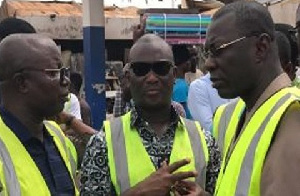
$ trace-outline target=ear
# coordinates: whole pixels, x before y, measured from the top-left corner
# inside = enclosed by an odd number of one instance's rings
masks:
[[[28,83],[26,79],[22,73],[17,73],[13,76],[13,80],[15,88],[18,89],[19,92],[23,93],[27,93],[29,89],[28,88]]]
[[[257,39],[256,45],[255,58],[257,63],[261,62],[261,61],[265,60],[265,59],[270,51],[271,45],[273,40],[272,39],[268,34],[264,33],[260,35],[259,36]]]

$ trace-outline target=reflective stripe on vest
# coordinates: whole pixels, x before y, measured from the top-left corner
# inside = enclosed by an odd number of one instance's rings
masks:
[[[227,104],[224,104],[220,106],[216,109],[216,111],[213,116],[213,126],[212,135],[216,140],[217,142],[219,135],[219,127],[220,123],[219,123],[225,108]]]
[[[7,190],[7,194],[10,195],[18,196],[21,195],[21,191],[19,182],[18,182],[16,173],[10,156],[8,151],[5,145],[1,139],[0,140],[0,159],[3,164],[3,168],[5,177],[5,182],[0,182],[4,184]]]
[[[56,127],[48,121],[44,121],[45,126],[49,127],[54,133],[55,131],[56,136],[59,138],[61,143],[62,143],[63,147],[64,148],[70,162],[72,175],[75,179],[76,173],[77,166],[76,161],[74,157],[71,152],[71,149],[67,146],[66,142],[65,137],[62,133],[61,130]]]
[[[235,134],[235,129],[232,129],[232,127],[236,127],[238,123],[239,118],[239,117],[242,113],[245,107],[245,106],[244,102],[240,99],[238,99],[225,105],[221,106],[217,109],[215,118],[214,119],[214,123],[213,128],[218,130],[214,130],[215,133],[219,133],[214,135],[216,139],[222,158],[224,158],[224,153],[225,155],[230,145],[231,141]],[[233,116],[237,116],[238,118],[230,118]]]
[[[0,128],[1,132],[0,137],[0,150],[1,154],[0,158],[0,163],[2,164],[2,168],[0,168],[3,172],[0,173],[0,179],[5,180],[2,183],[5,188],[5,190],[0,194],[17,196],[22,195],[50,195],[50,192],[42,175],[31,157],[25,148],[22,144],[14,134],[4,123],[0,117]],[[70,167],[68,160],[66,156],[67,151],[65,150],[64,137],[60,130],[53,125],[49,122],[44,121],[45,126],[46,126],[49,133],[52,136],[60,154],[69,171]],[[79,194],[76,188],[74,183],[75,190],[75,194],[78,195]],[[26,176],[30,176],[30,179],[25,178]],[[16,172],[15,168],[19,169]]]
[[[121,117],[115,119],[111,122],[105,121],[104,123],[108,150],[109,162],[111,178],[115,188],[118,195],[122,193],[137,183],[135,178],[137,174],[130,174],[130,173],[129,164],[134,162],[136,160],[131,160],[128,158],[132,155],[127,150],[130,141],[125,140],[126,135],[124,133],[131,135],[130,132],[126,132],[126,129],[130,129],[134,134],[138,134],[136,130],[137,129],[131,130],[130,127],[130,113],[129,113]],[[194,169],[198,171],[199,175],[195,182],[199,183],[203,187],[205,187],[206,177],[206,168],[208,160],[208,151],[204,135],[201,130],[200,125],[189,120],[182,118],[181,119],[187,131],[185,133],[187,138],[182,138],[183,140],[178,143],[176,141],[176,133],[175,134],[173,147],[172,152],[170,158],[170,163],[174,162],[179,160],[177,156],[174,156],[175,151],[181,148],[181,143],[187,139],[190,143],[189,148],[191,152],[185,152],[191,154],[194,159],[192,160]],[[139,178],[143,179],[155,171],[155,169],[152,163],[148,154],[145,149],[143,149],[148,159],[144,160],[144,164],[139,167],[148,167],[149,161],[153,171],[145,171],[149,173],[145,177],[145,173],[139,173]],[[135,147],[138,148],[143,147],[142,141],[139,136],[135,141],[136,143]],[[181,131],[184,131],[184,129],[180,130],[176,130],[176,132]],[[143,155],[134,155],[139,157]],[[135,150],[141,152],[140,149]],[[181,158],[187,158],[186,156]]]
[[[276,130],[276,127],[289,105],[298,100],[291,91],[289,87],[278,92],[266,101],[254,114],[239,138],[227,164],[223,161],[217,183],[215,194],[220,196],[227,195],[225,196],[240,195],[251,195],[260,196],[260,181],[263,164],[265,157],[270,145],[273,134]]]
[[[288,94],[284,96],[274,105],[274,106],[268,114],[259,128],[256,132],[248,148],[242,163],[239,176],[237,185],[235,195],[248,195],[250,185],[251,175],[248,175],[253,172],[253,168],[255,152],[258,143],[267,125],[270,121],[271,118],[275,113],[288,99],[292,95]]]

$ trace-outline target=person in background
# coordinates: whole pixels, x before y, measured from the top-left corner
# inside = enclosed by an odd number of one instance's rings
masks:
[[[24,20],[16,18],[11,17],[3,19],[0,23],[0,42],[6,37],[9,35],[19,33],[36,33],[36,31],[33,26]],[[0,93],[0,102],[1,100],[1,91]]]
[[[275,30],[280,32],[284,34],[288,40],[289,41],[290,49],[286,49],[290,51],[290,55],[289,62],[284,63],[282,66],[283,66],[283,70],[287,73],[292,81],[292,85],[295,86],[300,87],[300,80],[296,75],[297,70],[300,65],[299,64],[298,48],[297,44],[296,31],[294,27],[288,24],[277,23],[276,25],[275,23]],[[279,53],[284,53],[287,51],[283,51],[279,46]]]
[[[212,132],[212,122],[213,116],[217,108],[221,105],[227,103],[231,101],[231,99],[224,99],[220,97],[216,89],[212,87],[212,83],[210,79],[210,75],[208,72],[206,75],[197,79],[191,83],[188,95],[188,107],[190,111],[191,115],[193,119],[199,121],[201,126],[203,127],[205,131]]]
[[[191,68],[190,72],[187,72],[185,75],[185,79],[189,85],[195,80],[199,78],[204,75],[203,74],[202,72],[199,68],[199,60],[198,49],[194,46],[192,47],[189,48],[189,49],[191,56],[190,60]]]
[[[70,76],[70,82],[71,80],[70,89],[71,93],[75,94],[79,101],[80,106],[81,118],[83,122],[87,125],[91,126],[91,109],[89,105],[83,97],[81,97],[80,92],[80,88],[81,90],[83,80],[81,74],[76,72],[72,72]]]
[[[104,127],[97,134],[93,136],[88,143],[82,166],[81,189],[81,195],[146,195],[165,196],[178,191],[193,195],[200,194],[199,190],[200,184],[209,192],[214,192],[215,180],[219,170],[220,156],[213,139],[210,135],[202,131],[199,123],[180,117],[171,105],[172,88],[175,78],[174,61],[172,51],[169,45],[158,36],[151,34],[146,34],[137,41],[130,50],[129,59],[130,65],[128,79],[132,98],[135,104],[131,111],[120,117],[104,122]],[[184,191],[186,186],[194,187],[188,191]],[[189,178],[193,181],[181,181]]]
[[[18,33],[36,33],[36,31],[33,26],[24,20],[22,19],[10,17],[3,19],[0,23],[0,41],[2,41],[6,36]]]
[[[3,39],[0,44],[0,86],[2,94],[2,101],[0,109],[0,143],[1,147],[0,166],[0,181],[2,186],[0,189],[0,195],[67,195],[72,196],[78,194],[74,183],[75,169],[71,162],[71,153],[68,148],[66,138],[58,125],[53,121],[44,121],[49,117],[56,115],[63,110],[64,104],[67,100],[68,92],[69,80],[65,74],[65,68],[62,68],[62,64],[60,52],[54,41],[48,38],[35,34],[13,34]]]
[[[220,96],[226,98],[241,97],[236,102],[219,107],[215,114],[213,127],[218,129],[219,142],[225,144],[223,152],[223,160],[215,192],[216,196],[233,195],[273,195],[277,196],[288,195],[298,195],[300,191],[299,183],[300,179],[299,161],[300,157],[300,147],[299,143],[300,135],[299,129],[300,125],[300,105],[299,101],[300,89],[291,86],[291,81],[287,74],[283,71],[278,53],[278,49],[275,37],[275,30],[272,18],[266,7],[254,1],[238,1],[221,7],[214,15],[207,33],[205,47],[208,58],[205,65],[211,75],[211,79]]]
[[[191,56],[189,51],[186,45],[173,45],[172,48],[173,53],[174,57],[174,60],[176,68],[176,79],[174,84],[172,96],[172,100],[177,102],[181,104],[185,110],[186,116],[188,119],[192,119],[191,118],[190,112],[187,105],[187,100],[188,96],[189,86],[186,80],[185,79],[185,74],[191,70],[191,66],[190,61]]]
[[[131,96],[129,82],[126,76],[128,73],[130,65],[127,63],[124,67],[122,71],[122,75],[121,73],[119,77],[120,83],[120,88],[117,90],[115,99],[114,104],[113,111],[113,115],[114,117],[118,117],[121,116],[130,111],[133,105],[133,103],[131,103]]]
[[[79,100],[75,94],[71,93],[69,93],[69,99],[65,104],[63,112],[70,114],[76,118],[77,119],[82,120],[81,115],[80,105]]]

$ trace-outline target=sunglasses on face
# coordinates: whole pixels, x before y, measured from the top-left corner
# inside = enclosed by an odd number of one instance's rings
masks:
[[[160,76],[165,76],[169,73],[171,68],[174,67],[174,63],[166,60],[161,60],[163,61],[151,62],[153,63],[145,62],[134,62],[130,63],[130,67],[135,75],[138,76],[144,76],[148,74],[151,70],[156,74]]]

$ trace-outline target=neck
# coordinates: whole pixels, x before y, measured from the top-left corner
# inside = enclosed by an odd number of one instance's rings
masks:
[[[23,107],[20,105],[16,106],[16,104],[3,104],[3,107],[9,112],[17,118],[27,129],[31,134],[34,137],[40,140],[41,141],[43,141],[43,118],[37,117],[30,112],[29,112],[27,107]]]
[[[140,114],[142,118],[148,122],[150,127],[153,129],[156,134],[156,135],[161,136],[166,130],[167,125],[169,125],[170,121],[170,117],[171,107],[169,104],[168,106],[162,107],[158,108],[160,109],[154,108],[139,108]]]
[[[240,97],[244,100],[244,101],[246,105],[246,109],[248,112],[253,108],[260,97],[271,83],[274,79],[282,73],[282,70],[280,69],[276,69],[276,67],[275,66],[273,71],[270,71],[270,69],[274,66],[269,66],[268,74],[267,72],[262,72],[262,73],[257,81],[254,86],[256,87],[249,91],[248,91],[246,95]]]
[[[177,69],[176,78],[180,78],[184,79],[185,77],[185,73],[182,69],[178,68]]]

